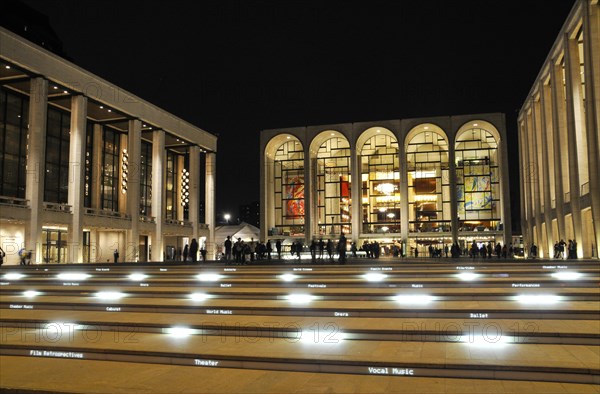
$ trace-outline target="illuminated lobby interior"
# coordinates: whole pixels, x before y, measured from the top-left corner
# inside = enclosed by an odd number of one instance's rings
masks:
[[[507,146],[504,114],[478,114],[468,115],[315,126],[268,130],[261,132],[261,208],[262,238],[284,238],[288,243],[298,239],[305,244],[316,238],[337,240],[342,233],[359,246],[365,241],[377,241],[383,245],[401,242],[408,253],[416,248],[424,254],[429,246],[442,247],[457,242],[463,248],[474,242],[510,244],[511,236]]]

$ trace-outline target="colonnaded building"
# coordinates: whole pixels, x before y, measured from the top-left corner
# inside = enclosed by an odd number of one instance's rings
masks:
[[[577,241],[577,257],[597,257],[600,241],[600,7],[597,0],[579,0],[574,6],[551,50],[519,114],[519,138],[521,171],[521,216],[523,233],[526,244],[534,243],[539,246],[539,254],[544,257],[553,257],[554,243],[571,239]]]
[[[175,258],[185,243],[195,238],[206,244],[209,255],[213,255],[216,137],[133,95],[10,31],[0,28],[0,244],[6,253],[8,264],[18,264],[18,250],[23,247],[33,252],[33,263],[94,262],[113,261],[113,252],[118,249],[120,261],[161,261]]]
[[[386,244],[401,241],[406,252],[414,253],[415,248],[424,254],[430,245],[437,247],[457,242],[464,247],[472,242],[498,242],[508,245],[511,241],[507,145],[504,114],[484,114],[408,119],[264,130],[261,134],[261,239],[283,238],[290,242],[298,239],[307,244],[314,238],[337,238],[343,233],[360,247],[365,240]]]

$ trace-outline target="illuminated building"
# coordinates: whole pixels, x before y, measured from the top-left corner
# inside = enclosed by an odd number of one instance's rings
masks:
[[[575,240],[577,244],[577,257],[598,257],[597,247],[600,243],[600,121],[600,8],[597,1],[580,0],[575,3],[532,87],[519,114],[519,134],[521,181],[521,224],[527,252],[532,243],[538,244],[538,255],[542,257],[553,257],[555,242]]]
[[[473,241],[509,243],[511,236],[506,132],[504,115],[496,113],[356,123],[264,130],[261,134],[261,238],[299,239],[306,243],[315,238],[338,238],[343,232],[360,246],[364,240],[376,240],[383,244],[399,241],[408,247],[407,252],[418,246],[422,253],[431,245],[436,247],[453,242],[465,245]]]
[[[113,252],[118,249],[120,261],[161,261],[174,258],[192,237],[206,243],[210,256],[214,229],[214,197],[216,136],[186,122],[5,29],[0,29],[0,239],[9,264],[18,264],[18,251],[23,247],[33,252],[32,263],[97,262],[113,261]],[[205,216],[200,216],[200,207],[205,207]]]

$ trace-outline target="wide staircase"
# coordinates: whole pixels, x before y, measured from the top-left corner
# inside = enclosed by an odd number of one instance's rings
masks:
[[[436,259],[392,261],[364,260],[347,265],[312,265],[298,262],[265,266],[235,266],[212,263],[201,265],[90,265],[3,267],[0,271],[0,388],[8,392],[79,392],[118,393],[153,392],[360,393],[387,392],[434,393],[457,392],[600,393],[600,266],[598,261],[529,261]]]

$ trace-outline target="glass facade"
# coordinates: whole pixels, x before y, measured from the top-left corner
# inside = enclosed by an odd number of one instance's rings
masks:
[[[178,166],[178,156],[174,151],[167,150],[166,182],[165,189],[166,218],[176,220],[178,212],[177,188]]]
[[[496,230],[498,225],[501,221],[500,202],[501,194],[499,180],[498,149],[496,138],[490,132],[480,128],[473,128],[464,131],[457,136],[455,149],[457,196],[459,224],[459,231],[485,231]]]
[[[120,133],[115,130],[105,126],[103,132],[102,174],[101,185],[101,208],[107,210],[118,212],[119,210],[118,202],[119,180],[119,172],[121,167],[120,158]]]
[[[409,216],[409,232],[419,233],[424,232],[451,232],[450,190],[449,175],[448,144],[445,136],[438,132],[424,130],[412,136],[406,145]]]
[[[298,141],[290,141],[281,145],[277,150],[275,154],[273,166],[274,178],[274,186],[273,190],[274,196],[275,227],[272,231],[274,236],[278,234],[291,236],[304,235],[305,212],[304,208],[304,189],[305,185],[304,174],[304,154],[302,146]]]
[[[143,140],[141,143],[140,168],[140,214],[144,216],[152,216],[151,201],[152,203],[152,144]]]
[[[362,218],[363,227],[361,232],[371,234],[400,233],[401,208],[400,203],[400,180],[398,142],[394,137],[386,134],[377,134],[366,141],[360,152],[361,174]]]
[[[46,153],[44,193],[44,201],[54,203],[66,204],[68,200],[69,172],[70,119],[70,114],[66,112],[49,107],[47,111]]]
[[[346,124],[337,126],[341,131],[330,129],[331,125],[306,128],[304,132],[292,130],[293,135],[275,130],[265,130],[271,137],[262,139],[263,152],[261,218],[265,225],[264,237],[279,236],[288,243],[301,237],[306,244],[315,238],[338,238],[342,233],[358,245],[377,241],[383,253],[397,253],[400,246],[405,255],[414,255],[418,251],[423,256],[436,253],[455,242],[462,246],[471,240],[510,243],[510,225],[507,177],[507,159],[500,160],[500,137],[504,132],[503,114],[485,114],[481,120],[465,116],[433,118],[429,121],[402,120],[395,126],[392,120],[381,125],[361,123],[362,130]],[[305,146],[311,157],[304,156]],[[308,176],[306,194],[304,180]]]
[[[350,149],[348,141],[342,138],[336,137],[327,140],[320,146],[315,159],[315,190],[317,198],[318,230],[318,235],[338,235],[342,233],[347,234],[351,232],[351,187],[350,164]]]
[[[28,98],[13,93],[0,87],[0,195],[4,196],[25,199],[26,175],[27,139]]]
[[[66,230],[56,229],[48,229],[44,228],[42,235],[42,254],[44,263],[56,264],[59,263],[64,263],[68,262],[67,237],[68,235]]]

